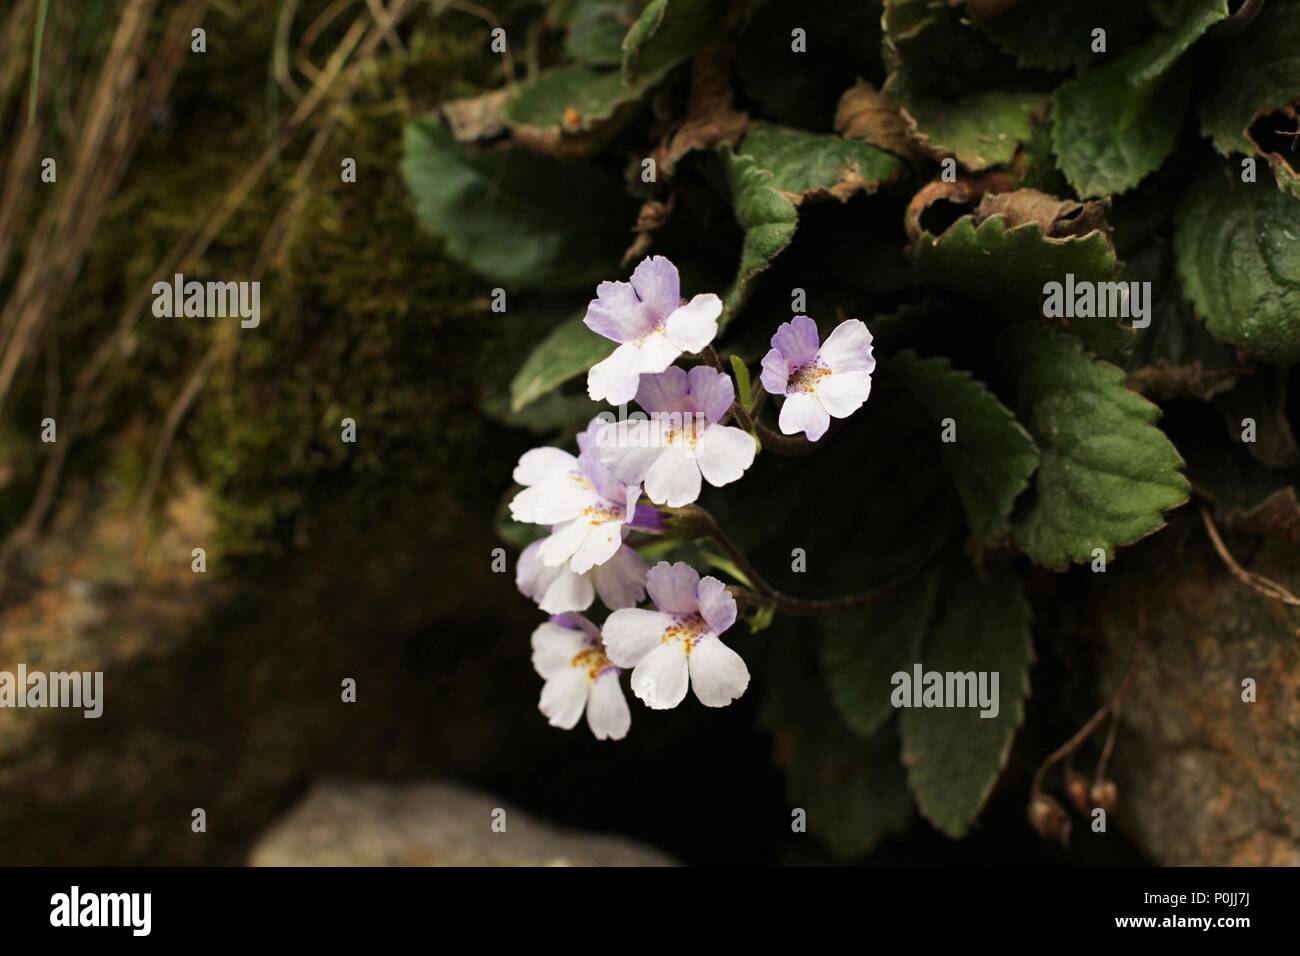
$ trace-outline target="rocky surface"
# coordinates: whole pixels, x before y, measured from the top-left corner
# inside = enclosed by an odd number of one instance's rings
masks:
[[[275,825],[255,844],[248,862],[255,866],[671,866],[674,860],[659,851],[625,839],[563,829],[533,818],[507,801],[451,783],[433,782],[396,786],[364,782],[329,781],[317,784],[297,807]]]
[[[1122,795],[1117,823],[1138,840],[1156,861],[1172,865],[1300,865],[1300,643],[1297,639],[1298,610],[1258,594],[1232,577],[1202,537],[1184,549],[1165,549],[1165,563],[1157,571],[1111,581],[1097,591],[1094,633],[1103,650],[1103,690],[1112,694],[1124,679],[1137,633],[1138,605],[1146,592],[1148,643],[1137,664],[1134,685],[1123,707],[1115,768]],[[1228,541],[1239,562],[1294,589],[1300,584],[1300,563],[1293,547],[1241,537]],[[1243,679],[1256,681],[1256,703],[1243,702]]]

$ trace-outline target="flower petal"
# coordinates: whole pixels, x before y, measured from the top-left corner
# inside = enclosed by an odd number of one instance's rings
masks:
[[[567,565],[551,568],[544,567],[537,594],[532,595],[540,609],[549,614],[561,614],[586,610],[593,602],[595,594],[592,580],[586,575],[574,573]]]
[[[735,389],[730,376],[722,373],[707,365],[700,365],[691,369],[688,376],[691,400],[694,410],[703,413],[710,422],[720,421],[727,413],[735,401]]]
[[[687,655],[681,642],[674,640],[654,648],[632,671],[631,686],[634,694],[652,709],[670,709],[678,705],[685,697],[689,681]]]
[[[660,323],[680,305],[680,279],[677,267],[664,256],[651,256],[642,260],[632,273],[631,284],[656,324]]]
[[[727,705],[741,696],[749,684],[750,676],[744,659],[715,636],[706,636],[693,647],[689,657],[690,682],[696,696],[704,706],[719,707]]]
[[[722,581],[711,576],[706,576],[701,579],[698,590],[699,612],[714,633],[720,635],[730,628],[735,622],[737,615],[737,606],[734,598],[728,591]]]
[[[806,393],[798,393],[787,397],[780,411],[778,421],[782,434],[790,435],[802,431],[810,441],[818,441],[829,427],[830,417],[824,406],[813,395]]]
[[[547,680],[543,687],[539,702],[539,709],[548,719],[551,726],[567,729],[572,729],[579,720],[586,705],[589,689],[587,675],[584,670],[571,667]]]
[[[616,665],[622,667],[634,667],[649,653],[661,643],[664,633],[674,623],[671,615],[645,609],[629,608],[614,611],[607,618],[602,629],[602,636],[609,659]]]
[[[618,406],[629,401],[635,396],[639,379],[637,368],[640,350],[634,342],[628,342],[618,346],[608,357],[595,365],[588,372],[587,386],[589,397],[594,401],[605,401]]]
[[[671,507],[678,507],[692,503],[698,498],[701,487],[700,467],[690,449],[680,446],[673,446],[663,450],[647,471],[645,477],[645,493],[655,504],[666,504]]]
[[[863,322],[854,318],[843,322],[833,331],[819,350],[820,361],[834,373],[856,371],[871,373],[876,367],[872,352],[872,336]]]
[[[633,607],[646,597],[645,582],[647,567],[643,558],[631,547],[623,545],[610,560],[594,568],[590,576],[596,591],[607,608],[614,610]]]
[[[577,459],[570,453],[561,449],[550,446],[535,448],[523,454],[513,472],[512,478],[518,484],[525,486],[537,485],[547,480],[565,475],[577,469]]]
[[[586,648],[588,643],[585,634],[550,621],[540,624],[531,635],[532,663],[539,676],[549,679],[565,671],[573,670],[571,662],[576,655]]]
[[[704,478],[714,487],[720,487],[739,479],[753,462],[756,454],[755,440],[743,430],[732,426],[710,425],[698,441],[696,448],[697,461]]]
[[[778,349],[773,348],[764,357],[761,362],[762,370],[760,378],[763,387],[769,394],[781,396],[786,395],[791,370],[791,366]]]
[[[642,376],[635,400],[644,410],[651,413],[679,411],[686,409],[688,400],[689,380],[686,371],[678,367],[671,367],[658,374]]]
[[[684,352],[698,353],[712,342],[718,332],[718,319],[722,311],[722,303],[719,297],[711,292],[694,296],[686,305],[679,306],[668,316],[665,326],[666,337]]]
[[[598,284],[597,297],[589,302],[584,324],[593,331],[610,340],[621,343],[635,340],[649,333],[658,323],[658,317],[651,314],[636,292],[632,284],[626,282],[609,281]]]
[[[599,453],[601,463],[614,478],[628,484],[639,484],[663,450],[661,430],[657,422],[639,419],[616,422],[603,432]]]
[[[669,563],[662,560],[647,572],[646,584],[648,593],[658,609],[669,614],[684,615],[695,613],[699,609],[698,594],[700,578],[694,568],[684,562]]]
[[[541,542],[539,554],[545,566],[554,567],[564,564],[570,560],[582,545],[590,528],[590,522],[583,516],[553,527],[552,534]]]
[[[665,335],[657,332],[636,343],[639,349],[636,364],[636,369],[639,375],[658,374],[666,372],[683,351]]]
[[[571,559],[569,565],[570,570],[578,574],[586,574],[594,568],[610,560],[622,545],[622,521],[604,521],[591,527],[584,540]]]
[[[586,719],[593,734],[598,740],[619,740],[625,737],[630,727],[630,711],[620,683],[617,671],[610,669],[598,677],[590,687]]]
[[[771,345],[780,352],[791,368],[807,364],[818,353],[819,335],[816,323],[808,316],[799,315],[794,317],[791,321],[781,324],[772,336]]]
[[[858,371],[834,372],[819,380],[813,393],[832,417],[841,419],[849,416],[862,406],[870,394],[872,381],[869,373]]]
[[[510,512],[513,519],[525,523],[552,525],[571,520],[579,515],[587,507],[597,502],[599,497],[593,486],[575,473],[566,473],[521,490],[510,502]]]

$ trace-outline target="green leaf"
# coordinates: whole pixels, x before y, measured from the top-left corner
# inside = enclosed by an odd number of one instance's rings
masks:
[[[972,535],[985,545],[993,545],[1006,535],[1015,499],[1027,487],[1040,459],[1032,438],[992,393],[969,373],[954,369],[947,358],[921,359],[909,350],[889,359],[892,368],[936,423],[935,440],[940,440],[939,423],[951,418],[956,428],[955,441],[941,443],[947,468],[967,516]]]
[[[937,238],[925,232],[913,248],[920,280],[977,301],[1005,321],[1016,322],[1035,317],[1041,322],[1075,323],[1069,330],[1080,336],[1094,353],[1108,357],[1118,356],[1132,339],[1132,329],[1113,319],[1044,319],[1041,301],[1045,284],[1060,281],[1071,272],[1077,281],[1104,282],[1113,280],[1117,263],[1110,239],[1098,230],[1082,236],[1046,237],[1036,223],[1026,223],[1008,228],[1006,216],[992,215],[977,226],[972,216],[963,216]]]
[[[629,84],[634,84],[646,76],[666,70],[690,57],[709,39],[721,33],[719,21],[726,8],[722,0],[651,0],[626,36],[623,47],[623,78]]]
[[[513,128],[534,128],[544,130],[573,132],[590,130],[608,122],[623,108],[635,103],[648,87],[650,83],[641,83],[634,87],[625,86],[620,73],[581,65],[572,65],[549,70],[516,86],[505,100],[501,108],[501,118]]]
[[[1077,339],[1028,325],[1005,332],[998,343],[1002,361],[1015,382],[1018,414],[1038,443],[1041,459],[1032,502],[1015,517],[1014,540],[1035,562],[1055,570],[1065,570],[1071,562],[1089,561],[1098,547],[1110,558],[1120,548],[1164,527],[1163,511],[1185,503],[1189,491],[1178,452],[1156,425],[1160,409],[1124,386],[1124,373],[1115,366],[1088,357]]]
[[[1173,265],[1173,254],[1166,242],[1150,243],[1127,259],[1122,277],[1123,281],[1146,281],[1152,283],[1153,301],[1150,325],[1137,331],[1133,349],[1126,363],[1127,385],[1155,402],[1189,398],[1207,400],[1234,386],[1241,366],[1234,349],[1214,338],[1186,300]]]
[[[836,198],[843,202],[858,192],[870,193],[901,175],[905,167],[899,158],[866,143],[760,122],[752,126],[740,146],[741,156],[751,156],[758,164],[772,173],[774,185],[797,204],[805,199]]]
[[[1096,61],[1099,56],[1114,55],[1146,33],[1152,22],[1144,4],[1125,0],[1091,0],[1081,3],[1063,3],[1058,0],[1022,0],[1001,15],[980,25],[1000,46],[1011,52],[1021,66],[1057,70],[1088,65]],[[1093,29],[1106,30],[1108,54],[1093,53]]]
[[[579,0],[570,4],[557,21],[568,29],[564,44],[565,54],[574,61],[593,66],[620,67],[623,59],[623,41],[631,24],[635,22],[643,4],[640,0]]]
[[[982,580],[963,563],[944,574],[939,615],[924,642],[920,659],[923,672],[967,674],[998,673],[997,716],[981,717],[981,707],[907,708],[900,717],[903,761],[908,771],[909,783],[923,817],[952,838],[964,837],[982,810],[1008,758],[1030,689],[1029,670],[1034,659],[1031,630],[1031,613],[1018,577],[1005,563],[988,567]]]
[[[1081,197],[1088,198],[1126,192],[1159,167],[1173,147],[1181,126],[1191,88],[1189,64],[1184,61],[1148,82],[1133,84],[1129,75],[1144,63],[1145,47],[1127,56],[1116,58],[1063,83],[1053,95],[1053,147],[1062,171]]]
[[[759,165],[752,157],[737,155],[725,144],[719,149],[724,162],[735,217],[744,235],[739,263],[733,285],[724,299],[724,311],[719,324],[720,330],[731,321],[744,304],[750,292],[752,283],[792,241],[799,217],[796,208],[774,184],[772,173]]]
[[[524,362],[510,385],[511,411],[517,412],[557,387],[586,372],[593,365],[607,357],[616,345],[591,331],[583,322],[585,311],[562,322],[537,346]]]
[[[1300,5],[1284,2],[1268,3],[1244,32],[1225,41],[1221,69],[1202,104],[1202,129],[1224,156],[1235,151],[1255,156],[1260,152],[1248,134],[1256,119],[1300,99]]]
[[[1031,138],[1036,118],[1046,113],[1047,95],[1027,85],[1035,80],[1017,71],[1011,57],[1000,51],[984,34],[971,28],[952,6],[919,0],[890,0],[885,4],[886,58],[890,71],[882,91],[897,104],[918,140],[935,154],[952,155],[967,169],[977,170],[1010,162],[1020,145]]]
[[[1167,27],[1142,46],[1141,62],[1130,74],[1130,81],[1135,84],[1148,82],[1168,70],[1209,28],[1229,17],[1228,0],[1167,0],[1158,12]]]
[[[786,773],[788,799],[793,806],[806,810],[808,827],[837,857],[848,860],[870,852],[884,837],[902,830],[912,817],[912,802],[908,793],[906,775],[898,759],[898,741],[891,727],[867,741],[849,731],[830,705],[810,647],[786,634],[784,640],[775,640],[765,666],[768,691],[758,720],[776,737],[777,760]]]
[[[1239,345],[1264,362],[1286,366],[1300,360],[1300,216],[1300,200],[1274,189],[1265,181],[1246,185],[1212,165],[1202,172],[1184,194],[1175,215],[1174,243],[1178,269],[1187,296],[1216,338]]]
[[[457,144],[435,118],[423,118],[406,125],[401,170],[414,196],[420,223],[444,240],[449,254],[482,275],[508,286],[560,289],[588,286],[615,272],[628,229],[635,220],[636,207],[613,178],[597,167],[513,150],[491,150],[475,156]]]
[[[920,659],[922,642],[936,611],[941,573],[936,569],[919,576],[879,603],[855,612],[839,615],[823,620],[822,660],[833,703],[840,716],[854,732],[867,739],[878,732],[893,714],[890,676],[901,670],[910,672],[913,663]]]
[[[994,90],[972,93],[957,100],[948,100],[919,93],[904,73],[895,73],[887,80],[883,91],[898,104],[901,111],[915,129],[917,139],[935,153],[953,155],[964,168],[980,170],[1010,162],[1022,144],[1031,139],[1037,119],[1046,113],[1048,99],[1045,94],[1031,91]]]

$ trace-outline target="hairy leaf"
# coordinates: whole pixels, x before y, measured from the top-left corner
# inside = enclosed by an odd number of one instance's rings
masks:
[[[624,39],[623,75],[626,82],[632,84],[686,60],[709,39],[718,34],[719,22],[726,6],[723,0],[651,0]]]
[[[1300,200],[1274,189],[1264,176],[1260,182],[1244,185],[1214,166],[1206,168],[1185,192],[1175,215],[1175,247],[1178,269],[1187,295],[1216,338],[1238,345],[1265,362],[1285,366],[1300,360],[1300,235]]]
[[[908,768],[909,783],[923,817],[952,838],[964,837],[983,808],[1009,756],[1030,690],[1029,672],[1034,659],[1031,629],[1031,613],[1019,578],[1006,563],[987,568],[982,579],[963,563],[952,566],[943,577],[939,616],[924,641],[919,660],[923,671],[960,674],[998,673],[997,715],[983,718],[979,706],[904,709],[900,719],[904,763]]]
[[[855,612],[834,616],[823,621],[822,660],[834,705],[846,724],[858,735],[869,738],[878,732],[894,713],[890,701],[891,675],[901,670],[910,672],[913,663],[920,659],[922,641],[936,613],[940,575],[937,568],[919,576],[879,603]]]
[[[904,167],[901,161],[891,154],[864,143],[829,135],[816,134],[768,123],[758,123],[752,127],[741,144],[740,155],[752,157],[758,164],[772,173],[774,185],[796,204],[806,199],[831,197],[844,201],[858,192],[871,192],[901,175]]]
[[[560,385],[586,372],[592,365],[602,360],[613,350],[614,344],[592,332],[583,322],[585,311],[562,322],[539,344],[523,363],[510,385],[511,411],[517,412]]]
[[[735,217],[744,234],[739,264],[732,287],[724,298],[724,312],[720,322],[720,327],[731,321],[747,299],[754,278],[770,266],[772,262],[792,241],[799,217],[796,208],[775,184],[773,174],[762,167],[750,156],[737,155],[725,145],[719,149],[724,162]]]
[[[1093,352],[1110,358],[1119,354],[1131,339],[1132,330],[1115,319],[1044,319],[1042,301],[1046,283],[1059,282],[1072,273],[1077,281],[1105,282],[1113,279],[1116,268],[1115,252],[1108,237],[1101,231],[1061,238],[1044,236],[1039,226],[1032,222],[1008,228],[1006,217],[997,214],[976,225],[972,216],[963,216],[937,238],[925,232],[913,248],[920,279],[979,302],[1005,322],[1017,322],[1036,317],[1042,322],[1058,322],[1080,337]]]
[[[990,391],[969,373],[954,369],[947,358],[921,359],[909,350],[891,358],[890,365],[935,422],[935,440],[940,442],[947,468],[965,510],[972,535],[984,544],[994,544],[1007,533],[1014,501],[1026,487],[1040,460],[1032,438]],[[941,441],[940,423],[951,418],[955,428],[955,441]]]
[[[527,287],[559,289],[582,287],[606,277],[616,269],[628,226],[635,220],[636,208],[617,183],[598,168],[510,150],[494,150],[473,156],[456,143],[436,119],[420,119],[405,127],[402,172],[414,197],[421,224],[445,240],[449,254],[493,281]]]
[[[1125,387],[1121,369],[1087,356],[1078,340],[1037,326],[1005,331],[998,344],[1003,363],[1015,382],[1018,414],[1038,443],[1041,459],[1032,502],[1014,518],[1014,540],[1036,563],[1062,571],[1072,562],[1090,561],[1096,548],[1112,558],[1116,550],[1164,527],[1164,511],[1182,504],[1188,497],[1188,484],[1181,471],[1183,461],[1169,439],[1155,425],[1160,409]]]
[[[1190,91],[1188,64],[1182,63],[1145,82],[1134,84],[1129,75],[1143,61],[1143,48],[1129,56],[1118,58],[1093,68],[1062,84],[1053,95],[1053,148],[1063,173],[1081,196],[1086,198],[1126,192],[1158,168],[1172,149],[1183,120]]]

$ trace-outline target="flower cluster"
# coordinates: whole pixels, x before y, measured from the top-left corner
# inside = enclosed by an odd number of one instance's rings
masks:
[[[668,259],[658,256],[643,259],[627,282],[602,282],[588,308],[585,325],[618,344],[609,357],[590,368],[588,396],[622,406],[634,399],[644,412],[617,421],[607,412],[595,417],[577,438],[578,455],[553,447],[536,448],[522,455],[512,477],[521,488],[508,505],[515,521],[545,526],[547,534],[524,549],[517,566],[516,587],[552,617],[532,633],[533,665],[544,681],[539,707],[553,726],[572,729],[584,714],[597,739],[622,739],[631,720],[619,675],[630,669],[632,693],[651,709],[670,709],[683,701],[689,688],[705,706],[723,707],[742,696],[750,681],[745,661],[720,638],[737,620],[737,601],[727,586],[682,562],[648,565],[628,539],[632,534],[657,535],[666,529],[660,507],[679,508],[696,502],[705,483],[720,488],[740,479],[755,461],[759,436],[727,422],[734,418],[749,427],[751,419],[711,349],[722,310],[720,297],[708,292],[682,301],[678,271]],[[873,365],[871,333],[857,319],[841,323],[823,343],[813,320],[799,315],[778,329],[762,362],[762,388],[785,399],[777,420],[782,433],[817,441],[827,432],[830,418],[846,418],[869,398]],[[600,627],[584,615],[597,597],[610,612]],[[685,369],[673,365],[681,355],[705,353],[710,361]],[[638,607],[648,597],[654,609]]]

